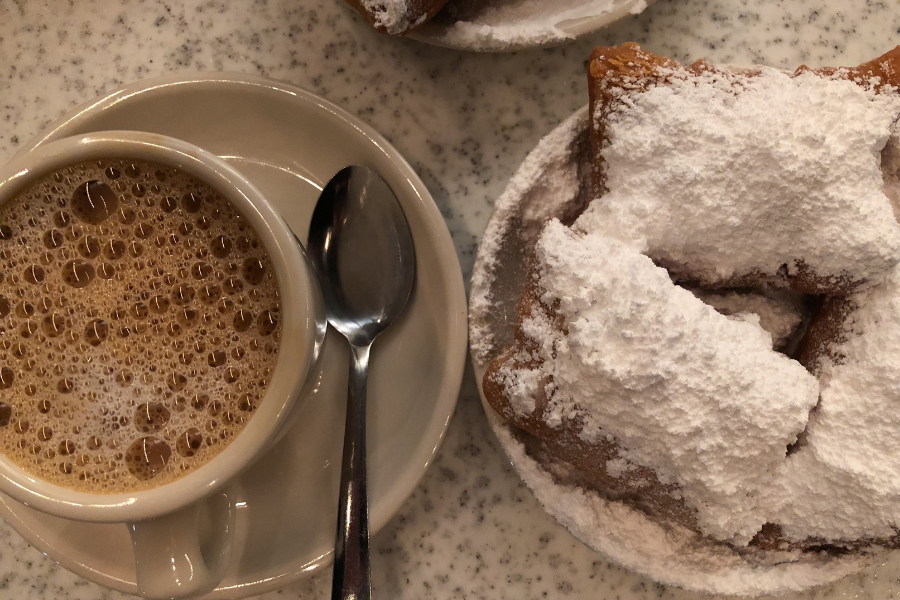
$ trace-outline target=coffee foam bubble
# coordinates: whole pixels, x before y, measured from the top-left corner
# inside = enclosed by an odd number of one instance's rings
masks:
[[[58,485],[95,493],[120,493],[156,487],[179,478],[212,459],[243,429],[262,399],[274,368],[280,341],[280,303],[274,270],[255,231],[230,203],[205,184],[173,168],[145,162],[111,159],[71,166],[46,177],[0,207],[0,333],[0,451],[29,473]]]

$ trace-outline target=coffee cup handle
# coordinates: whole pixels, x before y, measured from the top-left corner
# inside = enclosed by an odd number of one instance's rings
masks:
[[[212,591],[222,579],[231,561],[234,545],[237,510],[243,496],[239,482],[232,482],[224,490],[172,513],[156,518],[128,523],[134,553],[139,595],[149,599],[167,599],[199,596]]]

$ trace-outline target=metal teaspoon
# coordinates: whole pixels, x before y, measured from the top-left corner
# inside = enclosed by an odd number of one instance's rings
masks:
[[[362,166],[350,166],[339,171],[323,189],[313,213],[308,238],[307,250],[321,285],[328,322],[350,342],[351,355],[332,592],[332,600],[370,600],[371,592],[368,529],[366,461],[366,405],[367,373],[371,346],[378,335],[388,328],[402,312],[408,301],[415,281],[415,252],[411,233],[405,216],[394,193],[375,171]]]

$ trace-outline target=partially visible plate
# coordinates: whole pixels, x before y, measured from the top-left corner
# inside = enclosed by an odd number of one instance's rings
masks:
[[[554,45],[573,40],[582,35],[596,31],[622,18],[642,12],[654,0],[450,0],[432,20],[414,31],[409,37],[428,43],[451,48],[485,52],[512,51],[527,48]]]
[[[663,583],[701,592],[742,595],[780,594],[829,583],[888,557],[887,551],[837,557],[824,553],[772,553],[754,557],[710,541],[677,524],[661,524],[627,504],[608,500],[594,491],[583,489],[569,475],[570,467],[548,455],[528,450],[517,431],[492,410],[483,393],[482,380],[489,363],[513,341],[517,306],[524,287],[527,261],[542,228],[551,216],[570,223],[590,199],[590,158],[588,132],[588,110],[583,108],[545,137],[523,162],[496,203],[475,262],[470,295],[470,339],[474,368],[481,398],[491,426],[514,467],[546,511],[584,543],[624,567]]]
[[[461,383],[466,351],[466,301],[460,266],[446,224],[423,183],[399,153],[377,132],[339,108],[302,89],[247,75],[211,74],[190,77],[172,76],[139,82],[73,111],[21,151],[26,152],[51,140],[94,131],[114,129],[141,130],[180,138],[220,155],[248,177],[278,209],[300,239],[305,239],[312,211],[322,186],[341,168],[354,163],[377,169],[396,193],[409,221],[415,242],[418,274],[411,303],[397,324],[377,340],[369,380],[368,435],[370,533],[380,530],[410,495],[434,457],[453,412]],[[281,587],[330,564],[335,530],[348,366],[346,342],[329,330],[322,358],[323,371],[313,396],[299,406],[295,424],[274,448],[240,476],[247,500],[239,509],[240,560],[209,598],[230,598],[255,594]],[[26,540],[68,569],[95,582],[128,593],[137,594],[131,542],[125,525],[80,523],[51,517],[0,495],[0,512]]]

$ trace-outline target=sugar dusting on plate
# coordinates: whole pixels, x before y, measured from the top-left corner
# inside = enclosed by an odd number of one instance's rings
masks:
[[[547,456],[531,456],[504,422],[483,402],[492,428],[517,472],[547,512],[569,530],[575,537],[621,566],[665,584],[708,593],[747,596],[752,597],[798,591],[833,582],[887,558],[889,551],[835,557],[822,553],[738,551],[726,545],[710,543],[695,533],[678,525],[658,523],[627,504],[607,500],[598,494],[566,481],[568,466]]]
[[[521,48],[554,44],[571,40],[582,34],[594,31],[628,15],[641,13],[652,0],[451,0],[432,21],[416,31],[412,36],[422,41],[455,48],[482,51],[508,51]]]
[[[578,135],[585,130],[587,111],[586,107],[563,123],[541,141],[520,166],[495,205],[493,214],[481,241],[472,277],[469,308],[470,318],[470,346],[476,364],[485,364],[512,340],[512,326],[524,276],[527,256],[546,222],[553,217],[565,219],[567,215],[574,217],[586,204],[589,168],[579,169],[577,157],[587,151],[586,135]]]

